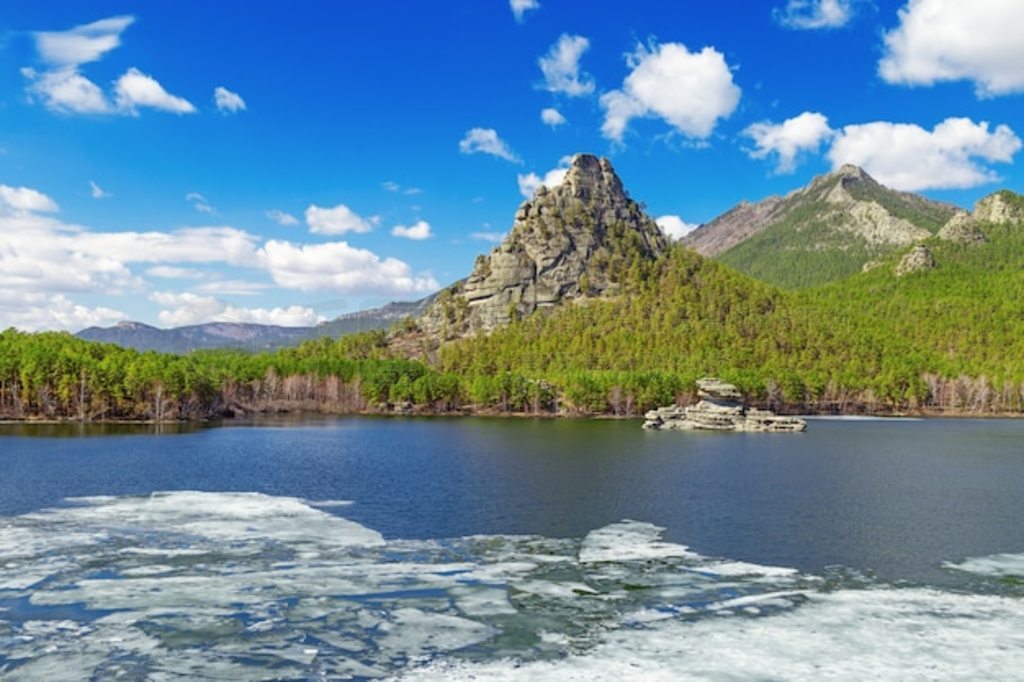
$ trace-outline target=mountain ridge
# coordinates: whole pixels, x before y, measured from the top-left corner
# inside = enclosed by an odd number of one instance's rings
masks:
[[[871,261],[926,239],[940,230],[960,209],[953,205],[885,187],[858,166],[845,165],[835,171],[815,177],[810,183],[783,196],[773,196],[756,203],[742,203],[683,238],[683,244],[760,279],[789,288],[812,286],[855,274]]]

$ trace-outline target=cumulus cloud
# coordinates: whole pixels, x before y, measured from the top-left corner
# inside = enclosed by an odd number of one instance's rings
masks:
[[[339,204],[335,207],[327,208],[311,205],[306,209],[305,214],[306,221],[312,233],[328,235],[340,235],[348,232],[363,233],[370,232],[379,221],[379,216],[362,217],[343,204]]]
[[[355,294],[389,296],[429,292],[440,287],[430,275],[414,275],[408,264],[393,258],[382,258],[369,251],[350,247],[345,242],[298,246],[284,241],[271,241],[261,245],[257,236],[229,226],[190,227],[166,232],[153,231],[102,232],[63,222],[53,215],[59,208],[54,200],[32,188],[0,186],[0,328],[11,325],[26,329],[73,329],[123,319],[125,314],[107,307],[92,308],[76,304],[67,297],[77,293],[115,296],[143,292],[147,283],[131,270],[136,264],[144,266],[146,276],[165,279],[203,279],[209,275],[191,266],[200,264],[228,266],[268,274],[278,286],[306,291],[323,290]],[[221,279],[202,283],[197,289],[203,294],[250,294],[267,285],[247,279]],[[211,315],[229,315],[231,319],[278,323],[297,312],[291,309],[238,309],[230,312],[226,307]],[[190,306],[203,302],[197,299],[186,303]]]
[[[246,110],[246,104],[243,98],[238,94],[229,90],[222,86],[217,86],[214,91],[214,97],[216,108],[223,113],[235,113]]]
[[[1021,38],[1021,28],[1024,24],[1024,4],[1018,0],[976,0],[957,2],[949,0],[911,0],[899,13],[899,26],[884,34],[884,54],[879,64],[879,74],[889,83],[907,85],[931,85],[937,82],[963,80],[973,81],[978,97],[989,97],[1024,91],[1024,42]]]
[[[16,187],[0,184],[0,215],[6,213],[57,212],[59,208],[55,201],[46,195],[34,189],[23,187]]]
[[[588,74],[581,72],[579,63],[582,56],[589,48],[589,40],[583,36],[562,34],[556,42],[538,62],[545,79],[544,88],[550,92],[564,94],[574,98],[594,92],[595,86],[593,78]]]
[[[159,82],[152,77],[132,67],[116,81],[114,89],[118,108],[122,111],[136,116],[139,108],[151,108],[178,114],[192,113],[196,111],[195,107],[185,99],[168,93]]]
[[[565,177],[571,165],[573,156],[566,156],[561,158],[558,165],[553,169],[549,171],[542,177],[533,172],[526,174],[521,174],[517,175],[517,179],[520,192],[525,198],[532,198],[537,189],[541,186],[552,188],[561,184]]]
[[[109,325],[125,318],[125,312],[103,306],[90,307],[74,303],[61,293],[48,295],[29,292],[10,292],[0,291],[0,328],[14,327],[23,331],[47,331],[54,330],[75,332],[90,326]]]
[[[662,230],[668,238],[674,241],[678,240],[699,227],[699,225],[687,223],[681,219],[678,215],[664,215],[655,220],[656,223]]]
[[[176,327],[215,322],[247,323],[293,327],[312,326],[324,320],[314,309],[296,305],[269,309],[240,307],[210,296],[202,296],[192,293],[154,292],[149,299],[166,308],[158,313],[159,322],[168,327]]]
[[[267,218],[283,226],[294,226],[299,224],[299,220],[294,216],[286,212],[275,209],[264,211]]]
[[[69,114],[109,114],[115,111],[100,88],[90,80],[73,69],[65,68],[39,73],[30,68],[23,68],[20,73],[29,81],[27,88],[29,95],[40,99],[45,107],[55,112]]]
[[[520,159],[511,149],[507,143],[500,138],[496,130],[489,128],[478,128],[469,129],[459,144],[460,152],[464,154],[482,153],[498,157],[514,163],[521,163]]]
[[[753,140],[755,147],[747,152],[752,158],[761,159],[773,156],[777,159],[776,173],[792,173],[795,169],[798,155],[802,153],[816,153],[820,148],[822,143],[834,135],[826,117],[820,113],[805,112],[781,123],[761,122],[753,124],[744,130],[743,134]]]
[[[39,60],[47,66],[41,73],[30,67],[22,68],[21,73],[28,81],[27,90],[30,96],[38,99],[49,109],[64,114],[111,114],[138,115],[139,108],[151,108],[180,114],[195,112],[195,107],[185,99],[168,93],[157,80],[134,67],[130,68],[115,81],[112,102],[98,85],[81,73],[80,66],[102,59],[104,55],[121,45],[121,34],[135,21],[133,16],[115,16],[78,26],[65,31],[33,32]]]
[[[639,45],[626,59],[631,70],[620,90],[613,90],[601,96],[600,102],[606,114],[601,132],[609,139],[621,141],[632,119],[640,117],[660,117],[685,136],[702,140],[709,137],[718,121],[731,115],[740,100],[741,90],[734,84],[731,70],[722,53],[709,46],[698,52],[691,52],[681,43]]]
[[[540,3],[536,0],[509,0],[509,4],[516,21],[521,23],[523,20],[526,12],[540,8]]]
[[[976,123],[967,118],[948,118],[929,130],[913,124],[878,122],[846,126],[840,130],[827,156],[835,168],[847,163],[861,166],[880,182],[893,188],[908,191],[935,189],[967,188],[997,181],[999,176],[986,164],[1009,163],[1022,146],[1021,139],[1005,124],[990,130],[989,122]]]
[[[430,224],[424,220],[420,220],[410,226],[398,225],[394,226],[391,231],[392,236],[413,240],[425,240],[432,236]]]
[[[783,8],[776,8],[773,12],[773,16],[779,24],[786,28],[801,30],[832,29],[844,26],[852,20],[856,12],[856,0],[789,0]]]
[[[543,123],[552,127],[553,128],[566,124],[567,120],[561,112],[554,108],[548,108],[541,110],[541,119]]]
[[[341,294],[361,293],[386,296],[429,292],[439,288],[438,282],[430,275],[414,275],[408,264],[395,258],[382,258],[371,251],[352,247],[345,242],[333,242],[310,245],[296,245],[285,241],[269,240],[261,250],[263,260],[274,281],[280,286],[305,291],[329,291]]]

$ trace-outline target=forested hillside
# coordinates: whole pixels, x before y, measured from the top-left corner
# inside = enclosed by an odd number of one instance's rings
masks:
[[[544,310],[496,331],[444,345],[434,364],[401,358],[382,332],[312,342],[273,353],[200,352],[185,356],[143,353],[54,333],[24,334],[9,330],[0,334],[0,415],[10,418],[135,419],[202,418],[259,411],[310,409],[332,412],[481,410],[551,413],[638,414],[653,406],[689,398],[695,378],[714,373],[740,386],[752,401],[789,411],[881,412],[927,410],[975,413],[1020,413],[1024,388],[1024,224],[980,224],[988,241],[975,245],[928,239],[937,267],[897,278],[898,253],[872,270],[831,285],[795,292],[772,287],[678,245],[655,262],[651,270],[624,279],[620,295]]]

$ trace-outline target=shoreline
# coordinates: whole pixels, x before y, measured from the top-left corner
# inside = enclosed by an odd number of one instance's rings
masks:
[[[213,415],[199,419],[93,419],[38,417],[0,417],[0,425],[122,425],[126,426],[193,425],[227,425],[265,418],[302,418],[306,417],[451,418],[476,417],[495,419],[517,419],[619,421],[642,420],[643,414],[620,415],[604,413],[592,414],[561,412],[506,412],[488,409],[434,410],[382,410],[336,411],[299,408],[294,410],[248,411],[239,415]],[[904,412],[876,412],[860,411],[843,413],[782,411],[778,414],[822,421],[886,421],[943,419],[1023,419],[1024,413],[971,412],[958,410],[916,410]]]

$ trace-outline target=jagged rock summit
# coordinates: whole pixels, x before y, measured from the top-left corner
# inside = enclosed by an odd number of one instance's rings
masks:
[[[695,430],[761,432],[801,432],[807,429],[806,421],[795,417],[779,416],[770,411],[744,407],[742,395],[735,386],[716,378],[709,378],[697,380],[699,402],[695,405],[683,407],[671,406],[650,411],[646,414],[643,428],[655,430]]]
[[[668,240],[653,220],[629,197],[609,160],[586,154],[575,155],[560,185],[538,188],[534,196],[519,207],[507,239],[489,254],[479,256],[469,277],[448,288],[416,323],[430,335],[444,339],[490,331],[537,310],[569,300],[616,294],[629,268],[638,262],[653,260],[668,248]]]

